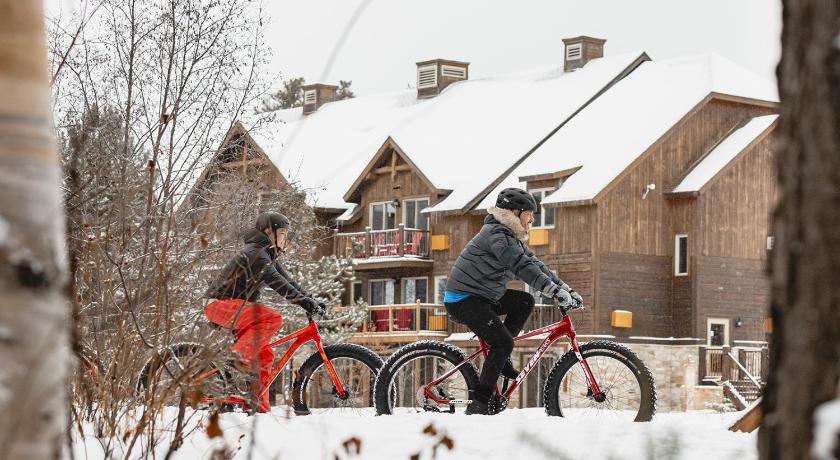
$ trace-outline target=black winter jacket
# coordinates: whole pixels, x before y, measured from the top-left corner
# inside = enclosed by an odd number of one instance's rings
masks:
[[[242,299],[255,302],[259,299],[261,287],[267,285],[279,294],[292,301],[299,300],[307,295],[301,288],[277,262],[277,250],[271,246],[269,238],[262,232],[252,228],[244,236],[245,247],[236,256],[225,265],[217,277],[211,284],[205,295],[210,298],[221,299]]]
[[[505,293],[507,283],[515,279],[521,279],[538,291],[544,291],[554,284],[562,287],[566,285],[515,235],[513,228],[525,233],[517,218],[506,210],[491,208],[491,214],[486,217],[483,226],[479,232],[464,248],[456,261],[447,281],[446,290],[482,297],[496,303]],[[506,222],[501,223],[497,216]]]

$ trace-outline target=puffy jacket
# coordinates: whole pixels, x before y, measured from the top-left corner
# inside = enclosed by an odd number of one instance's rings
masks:
[[[305,292],[300,287],[277,262],[277,250],[271,246],[269,238],[262,232],[252,228],[244,236],[245,246],[236,256],[225,265],[217,277],[211,284],[206,294],[208,298],[225,299],[242,299],[255,302],[259,299],[261,288],[266,285],[274,290],[279,294],[292,301],[299,300],[306,296]]]
[[[561,287],[566,286],[545,264],[538,259],[522,240],[527,239],[525,231],[515,214],[507,210],[493,207],[489,210],[490,214],[485,219],[484,224],[479,232],[464,248],[455,263],[447,281],[446,290],[461,293],[479,296],[496,303],[505,293],[507,283],[517,278],[522,280],[538,291],[543,291],[555,284]]]

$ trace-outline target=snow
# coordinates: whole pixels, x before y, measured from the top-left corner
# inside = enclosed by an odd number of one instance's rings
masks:
[[[734,433],[726,430],[742,413],[718,413],[710,411],[658,414],[650,423],[635,423],[601,418],[581,421],[547,416],[542,408],[526,409],[510,409],[496,416],[474,416],[424,413],[373,417],[367,414],[328,412],[302,417],[288,416],[286,408],[278,407],[271,413],[248,417],[240,413],[221,414],[220,423],[224,438],[209,439],[201,426],[171,458],[186,459],[211,458],[211,452],[223,445],[234,453],[233,458],[300,460],[323,459],[397,459],[419,454],[421,459],[430,459],[432,447],[446,435],[452,442],[452,450],[440,445],[437,450],[437,460],[493,459],[615,459],[662,458],[687,459],[724,458],[757,459],[756,433]],[[103,459],[100,441],[93,436],[90,424],[85,424],[84,444],[77,442],[74,447],[75,458]],[[208,413],[188,411],[189,428],[200,422],[206,425]],[[162,459],[169,442],[163,442],[158,449],[158,457]],[[361,452],[356,456],[352,440],[358,439]],[[431,425],[435,428],[436,436],[422,432]],[[172,409],[166,415],[174,420],[176,411]]]
[[[346,209],[349,205],[342,198],[381,146],[391,137],[409,158],[436,188],[453,191],[431,210],[461,209],[493,180],[499,177],[553,129],[640,57],[643,53],[630,53],[593,60],[576,72],[563,72],[563,64],[499,77],[476,79],[454,83],[434,98],[418,100],[414,89],[363,97],[326,104],[313,114],[304,116],[300,108],[277,112],[278,121],[250,134],[287,179],[310,191],[311,204],[321,207]]]
[[[837,449],[840,442],[840,397],[831,401],[824,403],[818,407],[814,414],[814,439],[812,443],[812,454],[814,458],[827,460],[836,458],[832,452]],[[840,394],[840,388],[838,388],[838,394]]]
[[[685,177],[673,190],[673,192],[689,192],[698,191],[722,169],[760,135],[777,119],[779,115],[770,115],[754,118],[741,128],[735,131],[717,146],[699,163]]]
[[[404,256],[385,256],[365,258],[354,258],[352,262],[354,266],[355,265],[373,264],[377,263],[388,262],[397,262],[409,260],[415,260],[415,261],[432,263],[435,262],[431,259],[422,258],[421,256],[406,255]]]
[[[543,203],[562,203],[592,199],[635,160],[711,93],[717,93],[768,101],[778,101],[777,90],[775,86],[724,58],[713,53],[698,56],[662,61],[648,61],[618,83],[582,111],[531,155],[480,202],[478,209],[485,209],[492,205],[498,192],[507,187],[525,187],[518,177],[563,171],[575,168],[580,168],[565,180],[559,189],[544,199]]]

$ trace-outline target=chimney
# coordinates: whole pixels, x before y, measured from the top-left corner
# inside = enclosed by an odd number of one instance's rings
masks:
[[[468,73],[469,63],[449,60],[437,59],[428,61],[417,62],[417,95],[418,99],[434,97],[442,92],[448,85],[457,81],[468,79]]]
[[[326,103],[335,101],[338,88],[338,86],[316,83],[318,84],[310,84],[302,87],[303,93],[303,114],[305,115],[317,111],[319,107]]]
[[[603,57],[603,48],[606,40],[585,36],[579,36],[573,38],[563,39],[565,47],[564,72],[570,72],[582,67],[591,60]]]

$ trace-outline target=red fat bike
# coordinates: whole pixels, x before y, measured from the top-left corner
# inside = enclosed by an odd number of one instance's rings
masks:
[[[295,414],[308,415],[311,409],[352,409],[363,412],[373,412],[373,386],[376,375],[383,363],[380,357],[368,349],[355,344],[339,344],[324,346],[316,323],[308,313],[308,325],[268,344],[268,348],[275,348],[291,342],[288,349],[272,368],[269,381],[273,384],[297,350],[311,341],[317,350],[306,359],[295,376],[292,387],[292,401]],[[256,376],[240,373],[230,360],[198,343],[181,343],[173,345],[149,360],[140,373],[137,385],[138,391],[151,390],[165,401],[172,401],[186,387],[196,402],[206,407],[213,406],[228,410],[239,408],[252,412],[260,395],[254,392]],[[261,391],[269,392],[270,384]]]
[[[628,348],[615,342],[600,340],[581,344],[577,342],[575,330],[566,307],[560,307],[562,315],[561,321],[513,338],[515,342],[544,335],[544,339],[520,373],[512,382],[504,377],[501,388],[497,385],[493,404],[495,413],[503,410],[522,383],[536,366],[549,347],[564,336],[570,340],[570,350],[559,359],[548,374],[540,398],[548,415],[577,418],[602,417],[625,419],[629,421],[651,421],[656,409],[656,394],[653,376],[642,361]],[[411,412],[462,412],[470,401],[470,392],[478,383],[479,376],[473,361],[480,355],[486,358],[490,346],[480,339],[478,350],[468,356],[464,351],[447,343],[435,341],[416,342],[402,347],[387,360],[378,375],[375,386],[375,402],[378,415]]]

